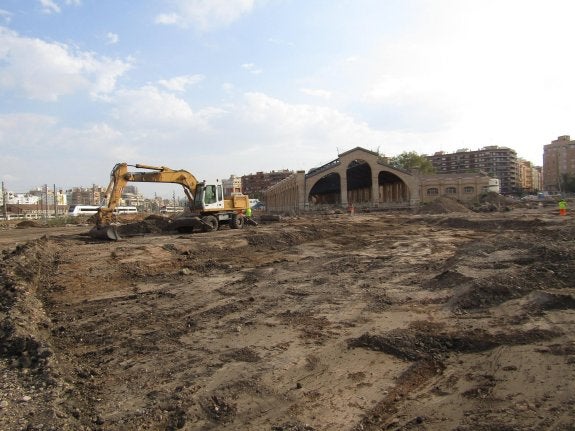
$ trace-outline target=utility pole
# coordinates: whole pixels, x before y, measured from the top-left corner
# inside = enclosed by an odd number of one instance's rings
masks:
[[[54,214],[55,218],[58,218],[58,207],[57,202],[56,187],[54,183],[53,188],[53,196],[54,210]]]
[[[44,195],[45,201],[44,215],[44,219],[47,219],[48,217],[48,204],[49,206],[48,199],[48,188],[47,184],[44,184]]]

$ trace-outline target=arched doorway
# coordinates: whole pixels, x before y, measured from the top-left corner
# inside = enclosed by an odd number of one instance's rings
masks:
[[[378,176],[379,203],[387,204],[392,203],[402,203],[409,202],[410,197],[409,194],[409,190],[407,186],[398,176],[391,172],[385,171],[381,171]]]
[[[365,160],[357,159],[349,163],[346,170],[347,188],[347,196],[348,204],[362,204],[371,202],[371,188],[372,190],[371,167]]]
[[[336,173],[331,173],[317,181],[310,191],[308,198],[309,205],[336,205],[340,204],[341,190],[341,186],[340,175]]]

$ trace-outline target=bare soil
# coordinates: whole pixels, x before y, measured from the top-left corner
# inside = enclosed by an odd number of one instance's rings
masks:
[[[575,421],[575,223],[572,216],[560,217],[549,207],[488,213],[452,212],[333,214],[287,218],[278,223],[204,233],[166,235],[149,228],[119,242],[101,242],[84,235],[90,227],[9,229],[0,233],[0,430],[267,430],[278,431],[329,430],[573,430]]]

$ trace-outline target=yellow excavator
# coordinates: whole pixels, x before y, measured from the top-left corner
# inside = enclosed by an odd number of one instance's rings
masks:
[[[224,198],[222,183],[210,184],[199,182],[190,172],[183,170],[174,170],[163,166],[159,167],[141,164],[129,165],[125,163],[117,163],[110,174],[110,182],[106,191],[106,198],[107,206],[101,207],[96,215],[96,225],[90,232],[91,236],[97,238],[115,240],[121,239],[116,225],[112,224],[115,216],[114,211],[121,201],[122,190],[128,182],[152,182],[181,184],[189,201],[190,213],[173,221],[171,228],[182,232],[190,232],[197,228],[206,232],[216,230],[223,224],[227,224],[233,229],[241,229],[246,222],[244,212],[250,205],[248,196],[243,194],[237,194]],[[147,170],[139,172],[129,172],[128,166]]]

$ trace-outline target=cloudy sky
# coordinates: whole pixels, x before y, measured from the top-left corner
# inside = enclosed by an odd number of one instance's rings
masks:
[[[573,30],[574,0],[42,0],[0,0],[0,176],[8,190],[21,192],[45,184],[61,187],[106,185],[112,165],[121,161],[187,169],[202,180],[281,169],[306,170],[333,160],[340,153],[359,146],[393,156],[407,150],[425,154],[494,145],[513,147],[519,156],[541,165],[543,146],[563,134],[575,135]]]

